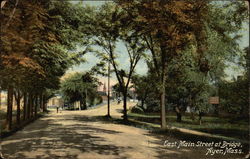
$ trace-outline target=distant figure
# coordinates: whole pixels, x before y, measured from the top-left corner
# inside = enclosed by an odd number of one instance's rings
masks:
[[[118,98],[118,104],[120,104],[121,100],[122,99]]]
[[[59,106],[56,106],[57,112],[57,114],[59,110]]]

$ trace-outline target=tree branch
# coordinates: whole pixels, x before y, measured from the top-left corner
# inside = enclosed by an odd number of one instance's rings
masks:
[[[150,36],[149,35],[150,39],[150,43],[148,40],[146,36],[144,36],[144,40],[146,43],[149,49],[150,50],[153,57],[153,62],[156,69],[157,70],[159,70],[159,66],[156,56],[157,58],[153,45],[152,37]],[[156,71],[158,75],[159,75],[159,71]],[[150,44],[151,42],[151,46]]]
[[[19,0],[16,0],[15,6],[13,10],[7,23],[6,24],[6,28],[9,26],[10,22],[14,16],[14,14],[16,10]],[[2,7],[1,6],[1,8],[2,8]]]

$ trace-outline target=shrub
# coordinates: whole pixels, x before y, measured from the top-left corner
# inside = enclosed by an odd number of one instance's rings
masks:
[[[144,112],[142,108],[138,106],[134,106],[133,108],[132,106],[131,112],[134,113],[142,113],[140,114],[144,113]]]

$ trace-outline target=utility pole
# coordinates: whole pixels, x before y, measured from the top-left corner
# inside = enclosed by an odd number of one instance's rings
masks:
[[[85,100],[86,104],[85,102],[86,106],[86,110],[87,108],[87,87],[85,90],[86,99]]]
[[[108,112],[107,117],[111,117],[110,114],[110,61],[109,59],[108,66],[108,97],[107,95],[108,99],[108,106],[107,109],[108,107]]]

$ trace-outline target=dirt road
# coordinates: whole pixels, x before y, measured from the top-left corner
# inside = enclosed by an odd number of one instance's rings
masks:
[[[223,158],[226,156],[205,156],[206,151],[205,149],[189,148],[172,148],[164,146],[164,141],[166,140],[174,142],[179,140],[173,138],[153,135],[149,131],[129,126],[102,121],[97,117],[106,115],[107,106],[103,106],[98,108],[84,111],[63,111],[58,114],[54,111],[39,119],[13,135],[4,139],[2,143],[2,150],[5,158],[10,159],[154,159],[158,158],[163,159],[174,159],[181,158],[179,159]],[[119,118],[121,115],[122,104],[111,104],[111,115],[114,117]],[[129,106],[134,105],[134,103],[129,103]]]

